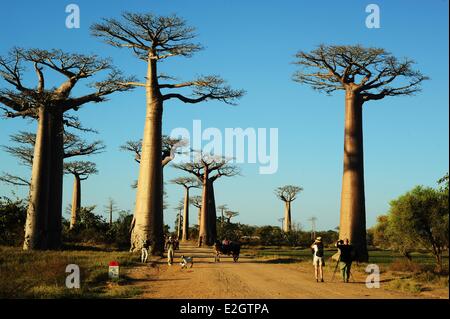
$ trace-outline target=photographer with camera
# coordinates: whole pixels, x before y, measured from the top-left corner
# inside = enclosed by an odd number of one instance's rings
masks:
[[[319,282],[319,276],[321,282],[324,282],[323,275],[323,267],[325,266],[324,255],[324,248],[321,237],[317,237],[313,244],[312,243],[311,248],[313,251],[313,263],[315,270],[315,274],[316,282]]]
[[[339,240],[336,244],[337,249],[338,247],[340,257],[339,258],[339,268],[341,271],[344,283],[348,283],[349,282],[350,274],[351,267],[353,259],[353,246],[349,244],[349,239],[346,238],[345,240]]]

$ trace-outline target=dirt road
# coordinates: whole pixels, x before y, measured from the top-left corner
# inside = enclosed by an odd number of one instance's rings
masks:
[[[175,255],[175,262],[172,266],[168,266],[163,259],[146,266],[137,267],[127,272],[132,284],[138,287],[143,291],[142,298],[227,298],[284,298],[288,299],[313,298],[413,298],[418,296],[383,289],[383,282],[380,289],[368,289],[365,284],[365,277],[363,273],[354,275],[354,281],[347,284],[340,282],[339,273],[331,283],[332,271],[325,272],[325,283],[316,283],[313,275],[312,266],[308,263],[284,263],[280,260],[263,260],[242,256],[236,264],[228,257],[222,257],[220,263],[214,263],[213,252],[211,248],[200,248],[192,247],[182,247]],[[194,267],[189,269],[180,269],[179,259],[182,254],[194,257]]]

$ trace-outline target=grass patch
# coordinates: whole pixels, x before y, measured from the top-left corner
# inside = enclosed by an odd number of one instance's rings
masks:
[[[23,251],[17,247],[0,247],[0,298],[126,298],[134,296],[139,293],[135,288],[125,286],[127,281],[125,276],[117,282],[111,283],[108,277],[108,265],[111,260],[119,261],[121,276],[125,274],[128,267],[138,265],[138,257],[128,252],[107,251],[92,249],[84,249],[73,251]],[[65,272],[68,264],[77,264],[80,268],[80,289],[68,289],[65,284],[66,277],[70,274]]]
[[[387,288],[391,290],[400,291],[416,294],[421,292],[422,290],[422,285],[413,279],[394,279],[387,284]]]

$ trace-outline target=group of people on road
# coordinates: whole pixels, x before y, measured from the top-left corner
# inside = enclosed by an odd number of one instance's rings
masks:
[[[333,256],[337,261],[336,267],[339,267],[344,283],[348,283],[351,273],[351,268],[352,262],[354,258],[354,249],[347,238],[343,240],[338,240],[335,245],[338,249],[337,255]],[[315,270],[315,276],[316,282],[324,282],[323,269],[325,265],[324,250],[324,246],[321,237],[317,237],[311,247],[313,254],[313,263]]]
[[[178,238],[174,238],[170,235],[165,241],[164,249],[167,250],[167,260],[169,265],[173,265],[174,254],[174,250],[180,249],[179,248],[179,242]],[[151,241],[147,239],[148,240],[143,240],[142,244],[141,255],[141,261],[142,263],[146,263],[148,259],[149,252],[149,250],[151,254],[151,250],[152,248]]]

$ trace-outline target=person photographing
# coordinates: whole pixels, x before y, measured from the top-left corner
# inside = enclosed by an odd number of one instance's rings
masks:
[[[313,251],[313,263],[315,270],[315,274],[316,282],[324,282],[323,275],[323,267],[325,266],[324,255],[324,248],[321,237],[317,237],[313,244],[312,243],[311,248]]]
[[[349,239],[347,238],[344,240],[339,240],[336,244],[337,249],[338,247],[340,257],[339,258],[339,268],[341,272],[343,279],[344,283],[348,283],[349,282],[350,274],[351,267],[353,258],[352,259],[353,253],[353,246],[349,244]]]

